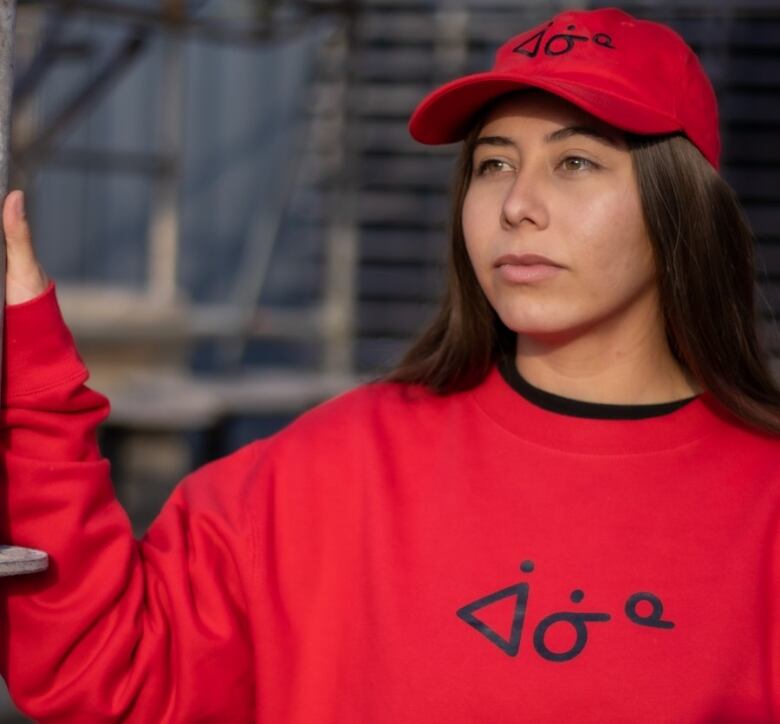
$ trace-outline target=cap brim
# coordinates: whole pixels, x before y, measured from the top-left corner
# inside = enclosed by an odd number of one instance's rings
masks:
[[[416,108],[409,121],[409,130],[413,138],[422,143],[433,145],[451,143],[462,140],[468,132],[473,118],[486,104],[507,93],[528,88],[536,88],[547,91],[568,101],[608,124],[626,131],[642,134],[670,133],[681,129],[679,121],[671,115],[663,114],[631,99],[592,86],[554,79],[533,77],[520,79],[515,75],[487,72],[462,77],[440,87],[425,97]]]

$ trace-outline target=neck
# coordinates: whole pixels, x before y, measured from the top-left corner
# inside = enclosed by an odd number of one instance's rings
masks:
[[[675,360],[668,345],[660,318],[652,324],[624,324],[618,329],[602,323],[598,328],[577,334],[563,335],[544,335],[518,334],[515,364],[522,377],[533,386],[561,396],[584,401],[614,404],[657,404],[690,397],[702,391],[699,385]]]

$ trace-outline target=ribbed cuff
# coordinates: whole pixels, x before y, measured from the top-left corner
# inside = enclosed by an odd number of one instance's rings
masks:
[[[79,375],[87,376],[86,368],[76,348],[72,335],[64,320],[57,300],[55,283],[51,281],[45,291],[29,301],[5,307],[2,371],[2,390],[4,400],[30,395],[54,387]]]

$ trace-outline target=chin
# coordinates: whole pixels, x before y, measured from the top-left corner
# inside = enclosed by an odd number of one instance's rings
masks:
[[[583,320],[572,319],[560,314],[555,314],[550,310],[536,310],[525,308],[521,310],[496,310],[501,321],[513,332],[530,336],[547,337],[551,338],[568,336],[583,328]]]

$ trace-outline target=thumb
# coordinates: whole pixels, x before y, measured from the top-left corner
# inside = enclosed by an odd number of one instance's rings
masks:
[[[2,211],[3,228],[5,233],[7,266],[6,273],[6,303],[10,305],[24,302],[34,298],[43,292],[48,287],[48,280],[38,262],[33,249],[31,234],[24,210],[24,193],[19,190],[13,190],[5,199]]]

